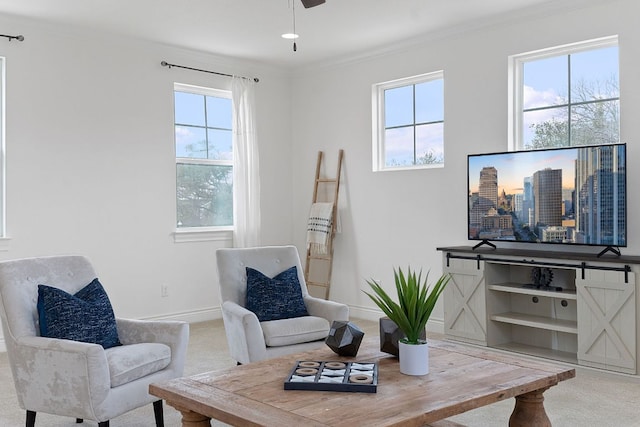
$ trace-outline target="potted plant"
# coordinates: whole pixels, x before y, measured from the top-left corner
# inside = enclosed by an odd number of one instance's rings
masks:
[[[406,276],[400,268],[393,270],[398,302],[394,301],[376,280],[367,280],[367,282],[374,293],[365,292],[384,313],[390,319],[395,323],[405,336],[399,342],[400,371],[405,374],[412,375],[423,375],[429,373],[428,354],[428,345],[426,340],[422,340],[420,336],[428,321],[439,297],[450,279],[450,275],[442,275],[429,290],[428,279],[429,271],[423,279],[421,270],[418,274],[409,267]]]

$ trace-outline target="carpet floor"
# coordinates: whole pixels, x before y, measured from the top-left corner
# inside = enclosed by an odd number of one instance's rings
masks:
[[[577,377],[561,383],[545,392],[545,408],[554,427],[640,427],[640,377],[616,374],[592,369],[576,367]],[[235,361],[229,358],[223,324],[221,319],[190,325],[190,339],[185,369],[185,376],[213,370],[235,366]],[[0,427],[24,426],[25,414],[18,405],[6,353],[0,353]],[[454,421],[469,427],[507,427],[509,416],[513,408],[514,399],[504,401],[449,418]],[[152,405],[148,405],[111,420],[110,427],[151,427],[155,426]],[[77,426],[74,419],[38,413],[36,427],[68,427]],[[165,426],[177,427],[181,425],[179,412],[165,404]],[[353,322],[363,329],[366,334],[378,334],[378,326],[376,322],[354,319]],[[97,426],[95,422],[85,421],[84,426]],[[225,426],[221,423],[212,422],[213,426]]]

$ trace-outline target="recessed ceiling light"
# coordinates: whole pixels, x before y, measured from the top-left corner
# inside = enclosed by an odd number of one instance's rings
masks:
[[[285,39],[295,39],[299,37],[299,35],[294,33],[286,33],[281,35],[281,37]]]

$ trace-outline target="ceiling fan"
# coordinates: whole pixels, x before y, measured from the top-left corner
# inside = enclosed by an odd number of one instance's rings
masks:
[[[305,8],[311,8],[322,4],[325,3],[325,0],[301,0],[302,3]]]

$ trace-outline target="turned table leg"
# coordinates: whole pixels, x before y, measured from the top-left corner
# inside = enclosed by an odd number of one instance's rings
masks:
[[[514,409],[509,421],[509,427],[551,427],[550,421],[545,411],[543,403],[544,399],[543,394],[549,387],[544,388],[520,395],[515,397],[516,401]]]
[[[169,402],[166,402],[171,406],[172,406],[181,413],[182,417],[182,427],[211,427],[210,418],[192,411],[188,409],[181,407],[178,405],[174,405]]]

